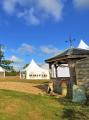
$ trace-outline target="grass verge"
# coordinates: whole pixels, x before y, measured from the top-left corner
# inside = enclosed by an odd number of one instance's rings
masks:
[[[44,96],[39,95],[35,95],[24,93],[14,91],[4,90],[0,90],[0,120],[89,120],[89,107],[83,104],[78,104],[70,102],[68,99],[61,98],[57,98],[44,95]]]

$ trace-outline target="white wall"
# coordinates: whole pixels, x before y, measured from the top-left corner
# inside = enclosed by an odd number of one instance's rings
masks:
[[[27,71],[26,74],[26,79],[37,79],[35,80],[40,79],[42,80],[43,79],[50,79],[49,72],[50,71],[46,72],[37,72]],[[47,75],[45,78],[44,75]],[[31,75],[32,75],[32,76],[31,77]]]
[[[0,72],[0,78],[4,78],[5,76],[5,72]]]
[[[69,68],[67,67],[58,67],[57,69],[57,73],[58,77],[70,77]],[[54,66],[52,66],[52,72],[51,70],[52,76],[53,77],[55,78],[56,77],[55,70]]]

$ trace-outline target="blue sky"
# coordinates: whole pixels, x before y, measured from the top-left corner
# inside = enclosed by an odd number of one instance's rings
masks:
[[[38,63],[42,63],[46,59],[69,47],[69,44],[64,42],[69,39],[69,35],[71,34],[72,38],[74,38],[77,40],[74,42],[74,46],[77,47],[81,39],[83,39],[89,46],[89,0],[0,0],[0,42],[5,45],[5,56],[7,59],[11,59],[16,61],[18,65],[18,66],[29,62],[32,58],[36,60]]]

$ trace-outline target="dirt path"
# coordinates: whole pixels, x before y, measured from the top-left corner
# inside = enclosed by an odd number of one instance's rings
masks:
[[[27,83],[13,82],[0,82],[0,89],[11,90],[13,90],[23,92],[35,94],[39,94],[39,93],[43,94],[43,90],[42,89],[41,90],[42,86],[41,84]]]

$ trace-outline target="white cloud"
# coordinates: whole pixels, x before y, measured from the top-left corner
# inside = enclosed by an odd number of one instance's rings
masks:
[[[20,18],[24,18],[28,24],[37,25],[41,22],[40,21],[34,14],[34,8],[29,9],[31,10],[26,10],[23,12],[18,13],[18,17]]]
[[[89,0],[73,0],[74,6],[77,8],[81,9],[85,9],[89,8]]]
[[[51,18],[55,20],[55,21],[59,21],[62,17],[62,14],[64,3],[63,1],[65,0],[3,0],[2,3],[3,10],[8,13],[13,15],[13,14],[20,18],[22,18],[28,22],[28,23],[32,24],[37,25],[43,21]]]
[[[10,60],[16,63],[22,63],[23,61],[23,60],[19,58],[14,55],[12,56],[11,56]]]
[[[24,43],[18,48],[18,51],[21,53],[34,53],[35,48],[31,45]]]
[[[17,71],[21,70],[23,68],[24,64],[24,60],[20,58],[15,56],[16,55],[12,55],[9,59],[15,63],[12,63],[13,68]]]
[[[61,51],[57,48],[52,46],[41,46],[40,48],[43,53],[46,54],[54,54],[54,55],[59,53]]]
[[[63,6],[62,2],[59,0],[38,0],[38,4],[39,2],[38,6],[40,10],[43,10],[45,14],[53,16],[55,20],[57,20],[61,19]]]
[[[4,6],[2,6],[5,12],[8,12],[6,13],[11,14],[15,12],[15,7],[16,3],[15,5],[15,0],[3,0],[3,1],[2,5]]]

